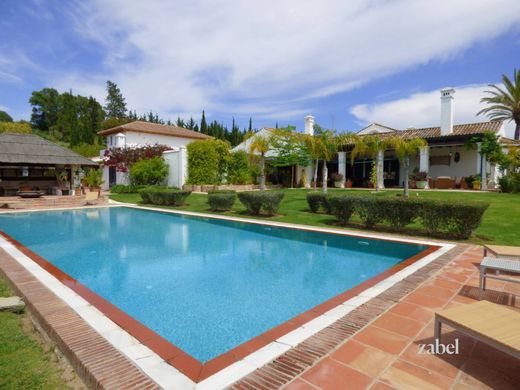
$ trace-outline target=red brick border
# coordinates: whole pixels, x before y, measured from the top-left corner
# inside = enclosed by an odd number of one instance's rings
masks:
[[[167,340],[85,286],[4,232],[0,231],[0,235],[31,259],[102,312],[106,316],[170,364],[196,383],[203,380],[290,332],[328,311],[415,262],[439,249],[439,246],[430,245],[427,249],[397,264],[391,268],[324,302],[240,345],[218,356],[203,364],[196,359]]]
[[[150,389],[160,389],[160,387],[91,327],[68,305],[46,287],[6,252],[0,248],[0,273],[6,278],[14,292],[22,297],[26,303],[28,311],[40,327],[57,346],[89,388],[96,389],[100,388],[117,389],[129,388]]]

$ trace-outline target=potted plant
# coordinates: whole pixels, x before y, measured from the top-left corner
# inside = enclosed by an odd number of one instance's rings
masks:
[[[345,182],[344,187],[347,188],[352,188],[353,184],[352,180],[351,179],[347,179]]]
[[[428,183],[428,176],[427,172],[420,171],[422,172],[417,172],[417,174],[415,174],[415,184],[417,189],[425,189]]]
[[[337,188],[339,188],[343,187],[343,175],[339,173],[333,173],[331,174],[331,178],[334,182],[334,186]]]
[[[472,188],[475,190],[480,190],[481,188],[481,177],[480,175],[476,175],[473,180],[472,183]]]
[[[76,196],[80,196],[82,194],[81,187],[82,186],[77,185],[76,187],[75,185],[74,191],[74,195]]]
[[[96,190],[99,194],[101,190],[101,186],[104,182],[102,179],[102,171],[98,169],[90,169],[86,174],[84,178],[85,182],[89,188],[91,192],[95,192]]]

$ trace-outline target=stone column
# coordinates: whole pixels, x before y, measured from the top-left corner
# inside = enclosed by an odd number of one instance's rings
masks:
[[[384,183],[384,151],[378,151],[378,154],[376,164],[376,171],[378,178],[378,189],[383,189],[385,188]]]
[[[338,173],[342,175],[343,177],[342,182],[344,185],[346,178],[346,152],[338,152]]]
[[[426,172],[429,177],[429,146],[425,146],[420,149],[419,171],[424,172]],[[429,189],[429,183],[427,179],[427,183],[425,188]]]

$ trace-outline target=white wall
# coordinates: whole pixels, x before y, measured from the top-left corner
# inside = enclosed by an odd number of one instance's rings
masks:
[[[126,138],[126,146],[139,146],[159,144],[173,147],[178,148],[186,145],[196,140],[192,138],[185,138],[170,136],[137,132],[130,132],[125,132]]]
[[[163,153],[163,157],[169,168],[168,180],[167,184],[170,186],[181,188],[185,183],[187,179],[187,150],[184,146],[175,151],[167,151]]]
[[[465,146],[459,146],[455,147],[430,148],[430,157],[447,155],[451,152],[452,154],[450,166],[444,165],[430,165],[430,177],[435,178],[439,176],[449,176],[453,178],[478,174],[477,167],[477,162],[479,157],[477,151],[472,149],[468,150]],[[453,160],[456,152],[460,152],[460,159],[458,163]]]

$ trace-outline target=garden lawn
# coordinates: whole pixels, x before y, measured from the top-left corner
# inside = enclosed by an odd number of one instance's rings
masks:
[[[520,245],[520,195],[490,192],[417,191],[411,190],[410,196],[451,201],[481,201],[488,202],[490,206],[485,213],[481,225],[467,242],[482,244],[511,245]],[[309,212],[305,194],[310,190],[298,189],[284,189],[285,196],[281,204],[279,215],[270,218],[264,217],[255,217],[275,221],[299,224],[321,226],[332,226],[336,221],[333,216],[324,214],[316,214]],[[198,193],[189,195],[187,204],[183,206],[170,208],[195,212],[212,213],[207,203],[207,195]],[[402,193],[402,190],[386,190],[377,194],[373,191],[365,190],[359,190],[329,189],[329,193],[340,194],[363,194],[369,196],[395,196]],[[128,203],[139,203],[141,199],[138,194],[114,194],[109,197],[117,201]],[[254,218],[244,213],[245,209],[237,199],[232,211],[223,213],[214,213],[238,217]],[[419,225],[412,225],[404,233],[408,235],[420,235],[416,230]],[[354,217],[351,224],[347,228],[365,230],[359,225]],[[384,225],[378,227],[385,229]]]
[[[69,388],[62,378],[60,368],[52,360],[56,358],[51,351],[45,352],[39,343],[24,330],[22,322],[27,321],[26,314],[17,314],[5,312],[0,312],[0,389],[64,389]],[[0,278],[0,297],[5,297],[11,295],[6,282]]]

